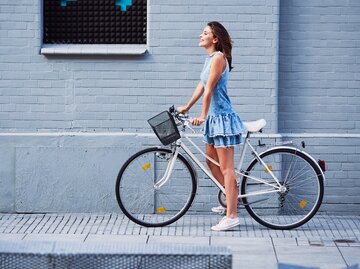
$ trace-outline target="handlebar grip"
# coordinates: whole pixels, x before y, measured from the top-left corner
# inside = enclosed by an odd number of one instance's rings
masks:
[[[173,104],[169,109],[169,110],[170,113],[174,113],[175,112],[175,108]]]

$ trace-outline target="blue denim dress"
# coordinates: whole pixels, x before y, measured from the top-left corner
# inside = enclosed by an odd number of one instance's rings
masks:
[[[226,67],[214,89],[213,89],[211,101],[207,117],[204,124],[203,130],[204,138],[204,142],[215,147],[232,147],[241,144],[243,141],[242,133],[244,132],[244,126],[238,114],[234,112],[231,102],[227,94],[227,85],[229,73],[229,65],[227,61]],[[217,53],[224,55],[220,52],[214,52],[206,58],[204,66],[200,78],[205,88],[210,73],[210,69],[213,56]]]

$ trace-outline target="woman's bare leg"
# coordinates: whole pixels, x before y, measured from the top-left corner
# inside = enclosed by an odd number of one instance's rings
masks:
[[[222,186],[224,186],[224,178],[219,166],[216,165],[210,161],[211,160],[206,159],[206,162],[211,171],[213,175]],[[219,158],[218,157],[217,152],[214,146],[209,144],[206,144],[206,155],[218,162],[219,162]]]
[[[219,160],[221,173],[222,173],[225,184],[226,199],[227,205],[227,211],[226,216],[230,218],[237,218],[237,211],[238,191],[234,166],[234,147],[230,147],[228,148],[216,148],[217,154]]]

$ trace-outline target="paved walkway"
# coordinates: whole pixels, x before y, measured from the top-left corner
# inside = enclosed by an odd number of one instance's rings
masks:
[[[116,241],[146,244],[189,244],[229,246],[233,252],[233,268],[312,268],[341,269],[360,264],[360,216],[327,216],[317,215],[307,224],[294,230],[286,231],[270,230],[256,223],[248,216],[242,217],[240,227],[232,231],[224,232],[214,232],[210,230],[211,226],[218,221],[220,217],[216,215],[187,215],[174,224],[163,228],[147,228],[139,226],[131,222],[123,214],[108,214],[104,215],[94,214],[0,214],[0,240],[76,241],[87,242]],[[290,265],[299,266],[304,267],[291,267]]]

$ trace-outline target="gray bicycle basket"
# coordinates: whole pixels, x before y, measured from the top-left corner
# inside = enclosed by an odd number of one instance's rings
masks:
[[[149,119],[148,122],[152,128],[154,132],[164,146],[174,142],[180,138],[181,137],[173,117],[172,116],[168,111],[164,111],[159,114]]]

